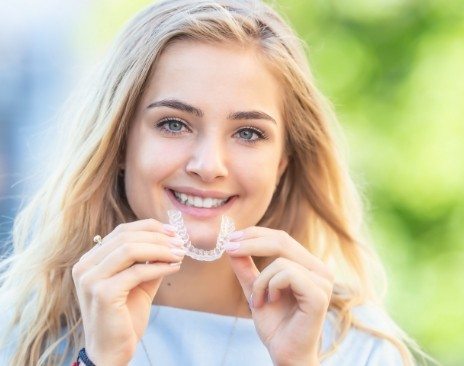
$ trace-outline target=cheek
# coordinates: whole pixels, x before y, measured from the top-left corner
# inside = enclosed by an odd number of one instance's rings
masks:
[[[148,207],[154,202],[158,202],[163,198],[159,196],[164,192],[159,190],[160,184],[177,170],[179,166],[181,157],[179,151],[159,141],[154,141],[141,137],[133,143],[129,142],[126,156],[125,187],[126,194],[129,204],[135,213],[139,216],[147,215],[153,208]],[[153,199],[146,199],[150,197]]]
[[[236,160],[236,171],[247,180],[249,185],[262,192],[265,192],[274,187],[277,175],[279,160],[278,154],[275,151],[269,150],[267,151],[263,151],[256,154],[252,152],[245,154],[241,154],[241,158]]]
[[[250,200],[250,205],[253,205],[254,209],[264,213],[271,201],[275,188],[278,165],[278,155],[271,152],[270,153],[257,155],[249,154],[237,167],[236,174],[243,186],[246,195]]]
[[[180,164],[183,156],[181,149],[173,148],[172,144],[155,141],[144,141],[141,138],[137,143],[128,153],[126,157],[126,169],[130,179],[137,180],[146,180],[151,182],[155,182],[162,179]]]
[[[243,177],[243,173],[240,180],[242,183],[242,189],[244,188],[242,199],[242,205],[238,206],[240,209],[233,217],[236,222],[236,227],[240,229],[256,225],[258,224],[266,212],[272,199],[274,184],[270,183],[273,181],[271,175],[263,172],[258,173],[254,172],[247,172]]]

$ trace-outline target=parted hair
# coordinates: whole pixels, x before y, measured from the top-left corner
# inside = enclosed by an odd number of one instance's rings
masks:
[[[365,226],[363,197],[351,179],[345,159],[343,135],[330,105],[317,88],[309,67],[305,46],[286,21],[270,6],[260,1],[246,0],[166,0],[146,7],[128,22],[93,75],[79,93],[67,101],[65,112],[60,116],[62,148],[57,149],[57,159],[49,176],[28,204],[20,211],[15,220],[12,238],[12,253],[0,264],[0,306],[10,309],[10,325],[3,330],[0,347],[7,347],[15,333],[11,365],[56,365],[77,352],[84,342],[81,315],[71,273],[72,267],[92,245],[92,238],[97,232],[105,236],[119,224],[137,219],[127,202],[119,169],[124,155],[128,130],[138,102],[162,52],[171,43],[185,40],[213,43],[233,42],[248,47],[254,47],[284,88],[283,117],[285,128],[285,149],[289,162],[265,214],[257,225],[285,231],[335,270],[335,283],[329,309],[339,324],[339,334],[328,351],[319,353],[321,361],[334,352],[352,327],[385,339],[398,348],[406,365],[414,365],[413,353],[425,356],[415,342],[390,319],[383,305],[386,283],[383,267],[374,250]],[[357,318],[353,309],[366,303],[373,304],[386,319],[388,327],[377,329]],[[265,263],[257,261],[258,268]]]

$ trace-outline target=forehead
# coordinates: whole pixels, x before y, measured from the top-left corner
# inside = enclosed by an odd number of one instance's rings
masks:
[[[271,113],[277,119],[281,120],[281,107],[282,95],[281,86],[257,48],[252,46],[246,48],[234,43],[222,44],[214,44],[188,40],[179,40],[166,47],[155,64],[144,95],[145,104],[156,99],[175,98],[188,101],[195,105],[201,106],[207,110],[227,109],[229,112],[238,109],[263,109],[267,113]]]

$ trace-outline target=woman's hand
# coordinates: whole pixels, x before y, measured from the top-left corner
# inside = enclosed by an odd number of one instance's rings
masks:
[[[302,365],[309,366],[318,365],[318,347],[333,288],[334,278],[326,265],[285,232],[262,227],[251,227],[242,231],[243,236],[230,242],[230,246],[240,245],[238,249],[227,251],[233,268],[247,298],[252,300],[252,315],[258,334],[268,350],[275,365]],[[250,256],[272,257],[276,259],[260,273]]]
[[[182,244],[169,227],[153,219],[147,219],[120,225],[102,240],[102,245],[96,246],[82,256],[72,269],[72,273],[79,301],[85,335],[85,346],[89,357],[96,365],[127,365],[135,352],[137,344],[141,339],[147,325],[153,300],[163,277],[178,271],[185,253],[180,248]],[[176,255],[172,249],[181,250]]]

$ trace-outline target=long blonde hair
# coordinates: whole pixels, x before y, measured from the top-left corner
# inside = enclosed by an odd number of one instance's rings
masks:
[[[350,178],[342,149],[343,139],[329,104],[317,90],[308,66],[303,44],[283,19],[269,6],[259,1],[245,0],[222,0],[214,1],[168,0],[149,6],[134,17],[120,34],[97,73],[80,97],[70,100],[60,136],[64,142],[52,174],[31,201],[16,217],[13,232],[14,253],[0,265],[0,306],[12,308],[11,327],[6,328],[0,347],[5,347],[14,328],[16,339],[11,365],[50,365],[62,362],[84,344],[80,312],[70,269],[90,247],[95,233],[106,235],[118,224],[136,219],[125,199],[123,183],[118,173],[130,122],[146,82],[160,54],[169,43],[183,39],[205,42],[237,42],[244,45],[257,47],[265,60],[278,77],[285,89],[284,118],[286,126],[286,152],[289,157],[289,163],[266,213],[258,225],[284,230],[336,270],[336,282],[330,306],[340,325],[339,337],[322,359],[334,352],[352,326],[391,341],[400,351],[406,364],[412,365],[414,361],[410,349],[422,354],[416,344],[391,321],[390,332],[369,327],[354,316],[353,307],[370,302],[382,309],[384,280],[382,265],[369,244],[370,240],[364,227],[362,200]]]

